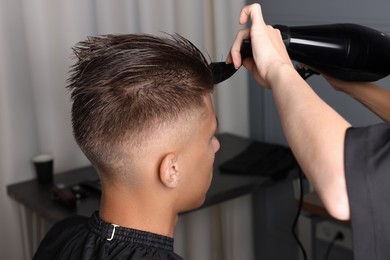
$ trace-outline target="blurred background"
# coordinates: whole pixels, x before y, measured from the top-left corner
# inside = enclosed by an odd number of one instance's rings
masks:
[[[74,62],[71,58],[71,47],[88,36],[111,33],[178,33],[192,41],[212,62],[225,60],[232,42],[240,27],[238,20],[240,10],[245,4],[255,2],[247,0],[120,0],[116,1],[92,0],[61,0],[57,1],[43,0],[0,0],[0,229],[3,234],[0,238],[0,253],[2,259],[29,259],[28,247],[23,239],[19,205],[7,196],[6,185],[35,178],[31,158],[38,153],[51,153],[54,157],[55,173],[61,172],[90,164],[73,141],[70,118],[70,100],[66,85],[69,67]],[[186,259],[296,259],[297,247],[292,241],[290,229],[295,210],[292,187],[281,186],[263,192],[255,198],[248,196],[227,202],[212,208],[198,211],[181,219],[177,228],[176,251]],[[270,92],[257,86],[242,68],[235,76],[218,86],[213,97],[219,120],[219,132],[227,132],[261,141],[286,144]],[[298,0],[266,0],[260,1],[267,24],[302,25],[346,22],[357,23],[390,33],[389,2],[385,0],[346,0],[342,1]],[[348,96],[332,90],[321,77],[315,76],[307,80],[321,97],[356,126],[369,124],[381,121]],[[388,78],[377,83],[389,89],[390,85]],[[253,221],[262,223],[259,229],[253,230]],[[254,242],[254,233],[258,236],[255,241],[270,241],[262,244]],[[274,250],[279,247],[287,250]],[[221,228],[214,228],[217,223]]]

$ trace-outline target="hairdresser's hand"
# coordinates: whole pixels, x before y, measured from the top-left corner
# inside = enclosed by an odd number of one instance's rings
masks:
[[[321,73],[321,74],[336,91],[339,91],[347,93],[352,90],[352,89],[358,85],[365,85],[370,83],[360,82],[350,82],[339,80],[325,74]]]
[[[226,60],[234,63],[235,67],[239,67],[243,64],[240,55],[240,49],[243,39],[251,39],[253,55],[253,59],[244,59],[244,66],[253,73],[256,80],[265,87],[272,88],[272,93],[281,121],[286,138],[301,168],[321,199],[329,213],[334,217],[341,220],[349,219],[349,205],[345,182],[344,167],[344,141],[346,129],[351,125],[325,103],[302,78],[294,68],[286,50],[279,31],[265,24],[262,15],[260,5],[254,4],[243,8],[240,15],[240,23],[245,24],[250,18],[252,22],[251,28],[239,32],[231,48],[230,57]]]
[[[345,92],[343,93],[349,94],[351,94],[347,92],[353,92],[353,89],[359,86],[365,86],[373,83],[365,82],[353,82],[340,80],[332,77],[323,72],[311,67],[304,64],[300,64],[300,67],[306,70],[310,70],[321,75],[336,91]]]
[[[281,68],[285,66],[291,67],[294,70],[293,66],[281,37],[279,30],[275,29],[271,26],[265,24],[262,14],[261,8],[259,4],[253,4],[242,8],[240,15],[240,24],[244,24],[248,22],[248,18],[250,18],[252,22],[252,26],[248,29],[244,29],[239,31],[231,48],[230,54],[227,59],[227,63],[233,62],[236,68],[239,68],[243,64],[252,74],[257,82],[267,88],[271,88],[272,84],[272,81],[277,80],[281,72]],[[247,58],[242,62],[240,51],[243,40],[250,38],[251,40],[253,55],[253,59]]]
[[[329,83],[335,90],[343,92],[352,97],[361,103],[386,122],[390,123],[390,91],[384,89],[373,83],[369,82],[348,82],[336,79],[331,77],[324,74],[321,74]]]

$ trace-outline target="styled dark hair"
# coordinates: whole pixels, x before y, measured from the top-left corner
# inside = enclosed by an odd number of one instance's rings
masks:
[[[68,87],[71,91],[72,104],[72,122],[74,135],[78,144],[89,160],[100,169],[109,169],[121,152],[117,150],[123,142],[130,140],[134,147],[141,147],[144,139],[148,137],[148,133],[160,127],[165,122],[172,122],[184,113],[188,113],[196,109],[204,108],[204,96],[213,91],[212,74],[207,61],[200,51],[189,41],[178,35],[169,35],[162,37],[143,34],[129,34],[125,35],[107,35],[92,37],[77,44],[73,49],[74,53],[78,60],[72,67]]]

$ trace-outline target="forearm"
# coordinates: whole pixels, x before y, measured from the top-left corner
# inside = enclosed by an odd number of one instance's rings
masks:
[[[307,83],[289,66],[284,66],[284,68],[277,71],[277,75],[272,75],[273,81],[271,82],[273,94],[285,134],[290,146],[293,151],[305,174],[322,200],[330,214],[339,219],[345,219],[349,218],[349,207],[346,189],[344,169],[344,143],[345,133],[350,124],[319,98]]]
[[[227,62],[233,61],[235,67],[242,66],[240,51],[243,39],[251,38],[253,59],[244,59],[244,66],[253,74],[256,81],[265,87],[272,89],[274,98],[279,112],[286,137],[293,152],[306,175],[316,190],[330,214],[336,218],[341,219],[349,219],[349,206],[346,188],[344,169],[344,142],[346,130],[350,125],[339,115],[318,97],[311,88],[299,75],[294,68],[289,57],[280,33],[271,26],[267,26],[264,21],[259,3],[244,7],[240,14],[240,23],[245,24],[250,16],[252,23],[250,29],[244,29],[239,32],[232,46]]]
[[[390,92],[372,83],[361,83],[349,88],[347,88],[343,91],[364,105],[383,120],[386,122],[390,123]]]

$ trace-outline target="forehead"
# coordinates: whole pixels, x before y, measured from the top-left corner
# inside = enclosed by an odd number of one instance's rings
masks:
[[[209,94],[206,98],[205,96],[205,109],[204,109],[201,117],[205,124],[207,129],[213,133],[213,135],[218,127],[218,119],[214,110],[212,100],[210,95]]]
[[[207,94],[209,95],[205,95],[204,98],[205,108],[202,114],[205,118],[211,117],[215,117],[215,113],[211,97],[211,95]]]

